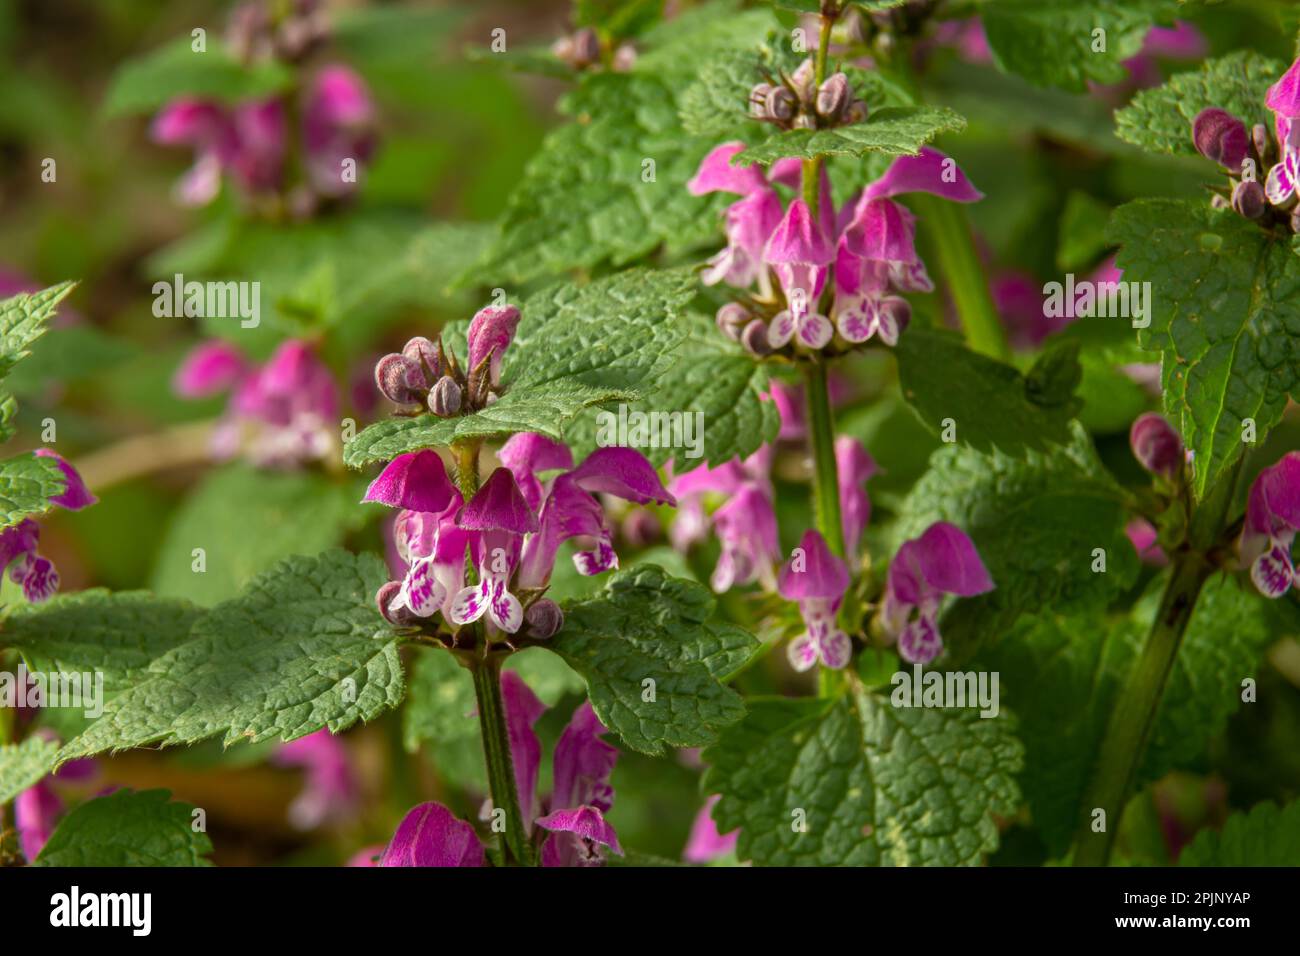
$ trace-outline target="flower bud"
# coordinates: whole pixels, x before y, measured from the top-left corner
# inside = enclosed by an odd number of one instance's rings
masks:
[[[723,305],[716,313],[716,324],[720,331],[733,341],[739,341],[742,333],[751,318],[751,312],[738,302],[730,302]]]
[[[394,610],[391,605],[403,586],[397,581],[389,581],[380,587],[376,593],[375,598],[376,604],[380,614],[391,624],[398,626],[409,626],[418,621],[418,616],[405,607],[400,607]]]
[[[573,38],[573,51],[574,65],[582,68],[593,64],[600,60],[600,44],[599,39],[594,29],[586,27],[576,33]]]
[[[1263,186],[1256,181],[1241,181],[1234,188],[1231,201],[1232,208],[1239,214],[1248,219],[1256,219],[1263,215],[1267,205],[1266,195]]]
[[[802,105],[811,107],[816,94],[815,81],[815,67],[812,59],[808,58],[803,61],[790,77],[790,84]]]
[[[767,99],[772,89],[771,85],[765,82],[754,85],[749,96],[749,113],[752,118],[760,120],[767,119],[767,111],[766,107]]]
[[[1243,122],[1222,109],[1208,108],[1198,114],[1193,123],[1193,138],[1196,149],[1205,157],[1223,166],[1231,172],[1238,171],[1247,155],[1248,145],[1247,131]]]
[[[421,400],[420,390],[424,387],[424,377],[418,365],[402,355],[395,353],[390,353],[379,360],[375,368],[375,380],[379,391],[396,404],[402,405],[413,404]]]
[[[1134,422],[1130,431],[1130,445],[1134,455],[1143,468],[1152,473],[1172,477],[1181,469],[1184,458],[1184,448],[1180,437],[1167,420],[1157,413],[1144,413]]]
[[[564,614],[556,602],[547,598],[540,598],[527,609],[524,616],[526,636],[534,639],[543,640],[550,638],[560,630],[564,623]]]
[[[847,76],[841,72],[837,72],[826,80],[817,91],[815,106],[817,115],[826,120],[835,121],[841,118],[846,106],[850,101],[851,91]]]
[[[768,340],[768,333],[766,324],[760,319],[753,319],[745,327],[741,335],[741,344],[746,351],[755,356],[764,356],[771,353],[772,348]]]
[[[767,119],[780,123],[789,122],[795,114],[797,106],[797,101],[793,93],[787,88],[783,86],[776,86],[769,91],[765,103],[765,112]]]
[[[426,337],[414,337],[407,342],[402,351],[403,356],[415,363],[419,367],[424,378],[423,387],[428,387],[429,383],[435,381],[441,375],[440,360],[437,346]]]
[[[440,417],[450,417],[459,413],[462,402],[462,391],[458,383],[452,378],[447,375],[438,380],[428,395],[428,406],[431,412]]]

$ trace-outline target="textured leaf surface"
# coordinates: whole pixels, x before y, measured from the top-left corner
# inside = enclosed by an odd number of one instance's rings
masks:
[[[109,702],[102,717],[62,749],[59,760],[140,746],[191,743],[221,734],[226,745],[238,740],[295,739],[326,726],[335,734],[400,702],[404,689],[396,639],[373,607],[373,594],[388,576],[382,562],[373,555],[355,556],[337,549],[312,558],[293,557],[254,579],[240,596],[216,606],[194,627],[192,639],[155,660],[132,687]]]
[[[1023,752],[1011,732],[1009,714],[985,720],[969,709],[894,708],[888,698],[862,692],[835,701],[776,699],[751,701],[749,715],[703,754],[709,766],[703,789],[723,795],[714,812],[721,833],[740,827],[738,856],[760,865],[977,865],[999,845],[994,815],[1011,815],[1020,801],[1013,775],[1020,769]],[[802,810],[803,832],[793,825],[799,818]]]
[[[736,163],[754,162],[767,164],[784,157],[812,158],[821,155],[843,155],[860,156],[870,152],[890,155],[916,155],[922,146],[943,132],[960,131],[965,125],[965,120],[952,110],[941,107],[888,107],[872,111],[864,123],[823,130],[798,129],[778,132],[760,144],[750,147],[736,157]]]
[[[1294,801],[1281,809],[1273,802],[1260,803],[1247,813],[1233,813],[1220,831],[1203,830],[1183,851],[1178,860],[1179,866],[1258,866],[1295,867],[1300,860],[1300,801]]]
[[[1243,451],[1242,424],[1247,417],[1255,421],[1258,440],[1277,422],[1300,377],[1300,257],[1289,238],[1272,235],[1229,211],[1216,211],[1197,201],[1141,200],[1121,207],[1112,218],[1109,237],[1122,247],[1117,260],[1126,281],[1151,282],[1151,326],[1138,331],[1142,347],[1163,353],[1164,409],[1194,455],[1193,489],[1200,497]]]
[[[956,440],[986,452],[995,448],[1010,454],[1067,443],[1070,439],[1070,421],[1080,407],[1070,394],[1077,383],[1078,365],[1065,354],[1062,365],[1025,376],[1013,367],[967,349],[955,335],[914,327],[901,336],[896,350],[902,394],[930,430],[941,435],[946,418],[954,421]]]
[[[1115,113],[1117,136],[1128,142],[1154,152],[1198,156],[1192,138],[1192,122],[1203,109],[1214,107],[1226,110],[1244,121],[1248,129],[1259,122],[1272,129],[1272,115],[1263,105],[1267,90],[1286,69],[1284,63],[1248,50],[1241,50],[1202,63],[1199,69],[1177,73],[1163,86],[1138,92],[1131,103]]]
[[[518,335],[503,361],[502,386],[505,392],[497,402],[474,414],[444,420],[428,414],[413,418],[395,418],[370,425],[346,445],[345,462],[354,467],[420,448],[442,446],[461,439],[500,436],[532,430],[560,439],[563,424],[584,408],[600,402],[637,399],[671,363],[671,353],[687,334],[676,318],[694,292],[693,279],[686,271],[630,270],[583,286],[561,284],[535,294],[523,306]],[[458,358],[467,358],[462,347]]]
[[[4,378],[18,361],[30,354],[30,347],[46,330],[60,303],[74,288],[75,282],[65,282],[35,293],[23,293],[0,301],[0,379]]]
[[[34,785],[52,770],[59,745],[40,737],[33,735],[20,743],[0,745],[0,805],[7,803],[23,791]]]
[[[194,831],[192,815],[195,808],[187,803],[170,801],[166,789],[135,792],[124,790],[82,803],[64,817],[32,865],[51,867],[171,867],[211,865],[205,858],[214,849],[206,833]]]
[[[66,477],[52,458],[37,456],[33,453],[25,453],[0,462],[0,529],[19,523],[25,518],[45,513],[53,507],[50,497],[64,493],[66,487]]]
[[[366,515],[357,505],[361,489],[317,473],[269,471],[237,463],[210,473],[177,509],[158,552],[152,585],[158,595],[187,598],[206,607],[232,597],[257,573],[294,554],[313,555],[342,543],[344,533]],[[194,571],[195,548],[203,548],[205,571]]]
[[[698,583],[672,577],[654,565],[642,565],[613,575],[600,594],[565,606],[565,628],[547,645],[586,680],[592,705],[600,719],[634,749],[649,754],[661,754],[665,747],[702,746],[716,740],[719,729],[740,720],[746,710],[740,696],[719,682],[743,666],[757,647],[753,637],[734,625],[710,620],[715,605],[712,595]],[[654,680],[654,700],[644,700],[646,679]]]
[[[1086,91],[1088,81],[1104,84],[1121,83],[1129,74],[1121,62],[1138,54],[1148,31],[1156,22],[1168,22],[1179,6],[1171,0],[992,0],[980,6],[979,12],[996,64],[1003,70],[1017,74],[1038,85],[1059,87],[1076,92]],[[1104,30],[1104,50],[1094,50],[1094,33],[1096,29]]]
[[[190,38],[186,37],[124,64],[114,76],[106,96],[105,111],[110,115],[152,111],[180,96],[191,96],[231,103],[266,97],[288,88],[294,78],[291,70],[274,61],[248,67],[236,61],[215,38],[208,38],[206,51],[197,52],[192,49]]]
[[[999,671],[1003,703],[1018,715],[1027,759],[1021,783],[1035,823],[1052,855],[1063,856],[1084,811],[1081,806],[1106,723],[1144,641],[1160,591],[1153,589],[1131,618],[1108,618],[1100,614],[1065,616],[1051,614],[1027,618],[977,658],[979,667]],[[1191,766],[1240,705],[1241,679],[1254,674],[1260,657],[1276,633],[1262,599],[1246,593],[1230,578],[1213,579],[1202,593],[1164,692],[1140,774],[1140,783],[1155,780],[1172,769]]]

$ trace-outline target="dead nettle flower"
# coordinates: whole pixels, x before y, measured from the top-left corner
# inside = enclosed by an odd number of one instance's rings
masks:
[[[1292,548],[1300,522],[1300,452],[1292,451],[1260,473],[1251,486],[1240,544],[1242,563],[1250,568],[1251,579],[1260,593],[1269,598],[1280,598],[1298,581],[1292,554]]]
[[[289,131],[284,100],[274,98],[243,103],[230,107],[214,101],[184,96],[171,102],[154,118],[150,137],[159,144],[189,146],[195,151],[195,163],[176,185],[176,199],[184,205],[199,206],[213,201],[220,190],[223,175],[229,177],[245,195],[255,200],[275,194],[286,186]],[[302,156],[312,195],[335,199],[355,191],[360,168],[373,156],[376,141],[375,110],[365,83],[353,70],[340,65],[329,65],[318,70],[304,86],[301,113]]]
[[[865,121],[869,110],[863,101],[855,99],[851,84],[845,72],[835,72],[820,85],[816,85],[813,60],[809,57],[790,75],[773,78],[774,82],[761,82],[751,89],[749,100],[749,115],[754,119],[772,123],[782,128],[827,128]]]
[[[972,541],[962,530],[946,522],[932,524],[919,538],[904,542],[890,564],[881,618],[886,634],[897,641],[900,656],[909,663],[926,664],[938,657],[944,647],[936,619],[944,595],[971,596],[987,592],[995,586]]]
[[[823,166],[819,209],[815,217],[802,199],[794,199],[784,208],[775,184],[799,187],[800,162],[787,158],[774,163],[768,176],[755,166],[734,166],[731,161],[745,146],[737,141],[714,148],[687,187],[695,195],[724,190],[743,197],[725,211],[728,245],[711,259],[701,278],[708,285],[724,282],[747,293],[747,302],[731,302],[718,312],[718,326],[754,355],[847,351],[875,337],[892,346],[910,318],[910,306],[898,292],[932,291],[933,285],[915,247],[915,218],[893,198],[909,192],[925,192],[958,202],[973,202],[983,198],[949,157],[927,146],[915,157],[898,157],[881,177],[851,199],[837,213],[832,204],[828,178]],[[829,309],[823,312],[823,294],[829,286],[833,294]]]
[[[25,519],[0,531],[0,572],[8,568],[12,582],[21,585],[24,596],[29,602],[35,603],[47,600],[58,590],[59,574],[52,562],[37,552],[41,526],[30,517]],[[35,451],[34,455],[53,459],[65,478],[65,490],[49,499],[51,504],[70,510],[80,510],[97,502],[97,498],[90,493],[76,469],[60,456],[49,449],[42,448]]]
[[[806,671],[819,664],[832,669],[840,669],[848,665],[853,645],[847,634],[837,626],[836,616],[850,582],[849,570],[845,562],[831,552],[822,535],[813,529],[805,532],[798,546],[779,574],[778,589],[781,596],[798,603],[806,630],[788,645],[787,652],[791,665],[798,671]]]
[[[236,346],[219,340],[200,345],[187,356],[173,379],[173,390],[184,398],[202,398],[228,390],[232,394],[224,417],[213,433],[213,454],[223,460],[242,452],[256,465],[268,467],[293,467],[331,457],[338,445],[339,391],[331,372],[305,341],[289,340],[281,344],[266,363],[260,366],[248,360]]]
[[[1180,473],[1185,459],[1185,452],[1182,440],[1171,424],[1162,416],[1156,413],[1144,413],[1135,420],[1130,430],[1130,446],[1134,456],[1146,471],[1171,480]]]
[[[540,862],[544,867],[593,866],[603,864],[607,850],[622,856],[616,832],[605,819],[615,796],[609,782],[619,751],[601,738],[607,731],[587,701],[578,707],[556,744],[552,763],[553,791],[546,797],[538,793],[542,747],[532,727],[547,709],[515,672],[506,670],[500,679],[516,785],[528,838],[540,846]],[[378,866],[462,867],[486,865],[485,849],[473,826],[438,803],[419,804],[406,815],[380,859]]]

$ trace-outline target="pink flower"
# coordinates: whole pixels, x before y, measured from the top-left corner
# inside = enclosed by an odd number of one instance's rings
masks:
[[[686,861],[692,863],[707,863],[734,852],[740,831],[736,830],[726,834],[720,834],[712,817],[712,810],[720,798],[718,794],[708,798],[695,817],[683,856]]]
[[[0,572],[7,568],[13,582],[21,585],[24,596],[29,602],[36,603],[49,599],[58,589],[59,575],[52,562],[38,553],[40,526],[31,518],[24,519],[0,531]],[[70,510],[80,510],[99,501],[90,493],[76,469],[53,451],[44,448],[34,451],[34,456],[52,458],[65,478],[65,489],[49,499],[52,504]]]
[[[323,68],[314,76],[308,89],[303,115],[303,134],[307,174],[316,191],[323,196],[342,196],[356,189],[356,177],[344,175],[346,161],[351,160],[358,168],[372,159],[376,142],[375,126],[376,111],[365,83],[357,73],[343,65],[331,65]]]
[[[1300,452],[1292,451],[1283,456],[1278,462],[1262,471],[1251,485],[1240,546],[1243,563],[1250,567],[1252,581],[1262,595],[1272,598],[1282,597],[1297,580],[1291,549],[1300,523]]]
[[[279,766],[302,768],[305,773],[305,787],[289,807],[289,817],[294,826],[302,830],[312,829],[332,820],[347,820],[355,812],[359,796],[357,783],[345,745],[327,729],[323,729],[279,746],[272,757],[272,762]]]
[[[831,669],[841,669],[849,663],[852,647],[850,639],[837,625],[836,616],[850,579],[847,564],[832,553],[819,532],[810,529],[804,535],[799,546],[781,570],[778,583],[779,593],[787,599],[797,601],[807,630],[788,644],[787,652],[791,665],[798,671],[806,671],[819,663]]]
[[[1180,472],[1184,462],[1185,452],[1181,438],[1170,423],[1160,414],[1149,412],[1138,417],[1130,428],[1130,446],[1135,458],[1149,472],[1171,479]]]

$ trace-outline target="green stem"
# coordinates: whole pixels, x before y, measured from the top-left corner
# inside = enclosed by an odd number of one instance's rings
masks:
[[[1112,711],[1091,786],[1083,805],[1083,817],[1076,832],[1073,866],[1106,866],[1140,764],[1163,693],[1199,594],[1214,568],[1201,555],[1191,551],[1179,554],[1143,651]],[[1105,811],[1105,831],[1093,832],[1093,813],[1097,808]]]
[[[916,194],[908,198],[919,217],[928,227],[928,232],[955,305],[967,342],[973,350],[1001,360],[1009,358],[1010,354],[1003,328],[990,294],[987,278],[974,247],[971,229],[964,209],[961,205],[939,197],[923,194]]]
[[[823,159],[820,155],[804,161],[802,168],[802,195],[812,217],[816,221],[820,206],[819,200],[820,170]],[[825,80],[830,42],[836,15],[824,14],[820,17],[820,29],[818,49],[814,61],[814,89],[818,89]]]
[[[459,488],[466,502],[470,500],[478,490],[479,486],[478,464],[481,442],[475,441],[468,441],[452,445],[452,450],[455,457],[456,477]]]
[[[834,450],[835,433],[829,398],[826,362],[814,361],[803,365],[805,385],[810,451],[814,467],[813,492],[816,525],[835,555],[844,555],[837,468]]]
[[[500,687],[500,659],[490,654],[484,657],[476,657],[467,664],[472,672],[490,792],[493,808],[505,811],[505,829],[502,835],[501,847],[506,865],[531,865],[533,861],[518,794],[508,734],[505,709]]]

